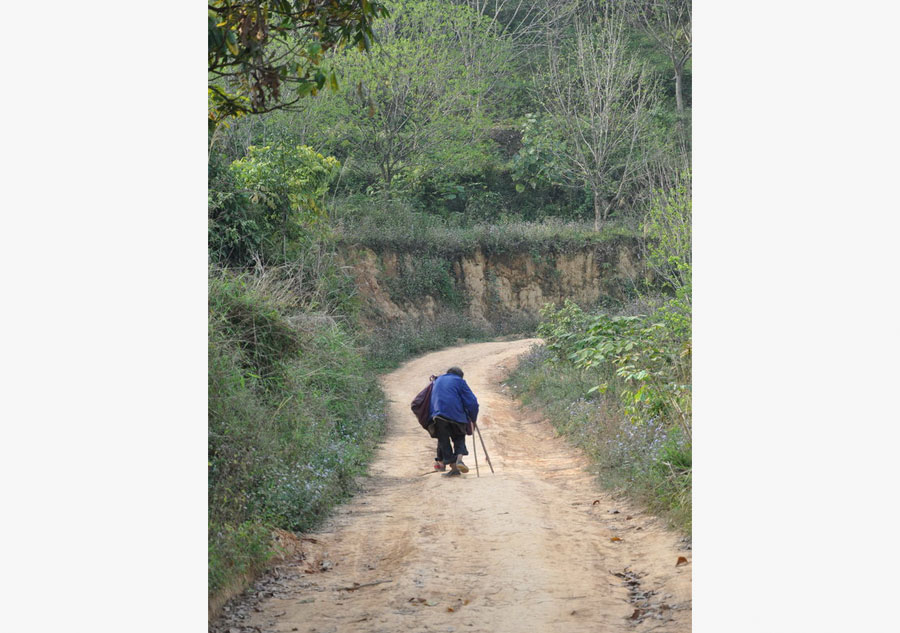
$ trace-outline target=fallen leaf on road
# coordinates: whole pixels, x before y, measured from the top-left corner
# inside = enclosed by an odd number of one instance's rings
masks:
[[[679,556],[677,560],[676,565],[677,566],[688,564],[688,560],[684,557],[683,556]]]
[[[610,540],[614,542],[621,541],[622,539],[618,537],[611,537],[611,539]]]
[[[455,610],[451,607],[447,607],[447,611],[450,612],[454,612]]]
[[[600,503],[600,501],[598,500],[594,500],[592,504],[592,505],[596,505]]]

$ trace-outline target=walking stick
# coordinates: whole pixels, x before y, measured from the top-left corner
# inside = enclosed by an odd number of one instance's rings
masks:
[[[473,442],[473,448],[475,461],[476,469],[476,476],[480,478],[479,466],[478,468],[477,451],[477,447]]]
[[[477,432],[483,448],[488,464],[493,475],[494,470],[492,464],[481,434],[480,429],[477,424],[477,423],[472,422]]]

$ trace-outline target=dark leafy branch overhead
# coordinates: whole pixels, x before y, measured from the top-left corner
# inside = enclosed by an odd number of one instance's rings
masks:
[[[349,45],[368,51],[373,40],[372,23],[377,18],[389,15],[381,2],[366,0],[211,0],[208,4],[208,27],[209,117],[212,124],[230,116],[252,113],[261,113],[290,106],[306,96],[317,93],[328,81],[336,88],[336,76],[327,77],[320,67],[323,54],[330,49]],[[286,94],[285,87],[291,88],[290,95]]]

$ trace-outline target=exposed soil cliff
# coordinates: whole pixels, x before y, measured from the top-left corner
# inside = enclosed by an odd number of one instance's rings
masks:
[[[481,248],[470,253],[436,258],[417,254],[386,251],[377,252],[365,247],[344,247],[341,258],[354,278],[372,317],[387,321],[408,318],[433,319],[440,306],[447,303],[446,288],[450,287],[471,318],[493,321],[497,318],[514,315],[535,315],[544,304],[551,302],[559,304],[568,299],[584,304],[593,304],[605,296],[621,299],[629,286],[645,273],[640,261],[640,252],[635,240],[620,240],[586,247],[571,252],[548,254],[534,252],[486,254]],[[433,271],[436,260],[448,282],[439,288],[434,287],[434,273],[423,278],[425,267]]]

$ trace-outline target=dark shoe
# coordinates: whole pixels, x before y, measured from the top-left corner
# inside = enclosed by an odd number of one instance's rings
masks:
[[[461,473],[459,469],[454,466],[456,465],[451,465],[451,468],[449,472],[446,472],[442,474],[442,476],[447,477],[461,476]]]
[[[469,470],[468,466],[464,464],[460,458],[457,458],[456,465],[459,470],[463,473],[467,473],[470,471]]]

